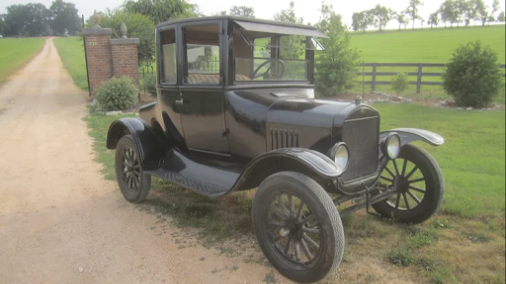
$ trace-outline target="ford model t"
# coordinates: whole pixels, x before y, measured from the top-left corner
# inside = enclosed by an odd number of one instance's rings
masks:
[[[406,128],[380,132],[380,116],[374,108],[365,104],[318,100],[314,98],[314,60],[316,51],[323,48],[316,39],[326,35],[311,26],[229,17],[210,17],[167,22],[156,26],[157,100],[141,107],[138,118],[122,118],[111,124],[107,140],[107,148],[116,150],[115,160],[117,180],[125,199],[135,203],[142,202],[148,194],[152,175],[213,198],[218,198],[235,191],[257,188],[252,207],[253,228],[261,248],[268,259],[281,274],[297,282],[314,282],[323,278],[340,264],[345,244],[341,217],[359,209],[372,207],[379,215],[407,223],[419,223],[428,219],[439,209],[444,193],[444,182],[440,168],[434,158],[423,149],[408,143],[418,140],[437,146],[445,143],[441,136],[426,130]]]

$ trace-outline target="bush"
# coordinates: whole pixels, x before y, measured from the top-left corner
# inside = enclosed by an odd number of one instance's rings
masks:
[[[403,92],[408,88],[409,84],[409,79],[407,74],[403,73],[398,73],[393,77],[392,84],[392,89],[398,93],[396,94],[399,94]]]
[[[148,75],[144,76],[143,83],[146,90],[151,96],[151,97],[155,98],[157,97],[156,82],[156,76],[153,74],[146,74]]]
[[[317,92],[324,96],[330,96],[343,93],[352,88],[356,73],[356,69],[359,64],[359,52],[351,46],[351,35],[348,31],[348,28],[342,22],[342,18],[332,10],[332,6],[322,4],[322,14],[321,19],[316,26],[330,38],[319,38],[325,50],[317,53],[316,60],[316,78],[315,85]]]
[[[126,109],[131,107],[138,102],[138,98],[139,90],[131,78],[127,77],[114,77],[109,80],[100,86],[100,87],[95,95],[95,98],[100,107],[100,109],[104,111],[121,110]]]
[[[447,69],[443,76],[443,85],[446,92],[453,97],[456,103],[468,107],[483,107],[490,103],[495,95],[497,95],[501,86],[501,75],[497,59],[497,55],[492,51],[490,47],[483,48],[478,40],[477,42],[469,43],[465,46],[461,46],[453,53],[453,57],[447,65]]]

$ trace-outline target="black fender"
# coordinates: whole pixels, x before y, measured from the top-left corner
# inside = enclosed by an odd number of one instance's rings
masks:
[[[158,133],[149,125],[144,120],[133,117],[129,117],[127,118],[122,118],[115,121],[110,125],[107,137],[106,147],[109,149],[115,149],[120,138],[125,135],[131,134],[133,137],[138,149],[140,162],[143,169],[146,170],[158,169],[166,151],[166,145],[163,133]]]
[[[285,148],[281,149],[275,150],[263,154],[248,163],[242,172],[231,190],[243,190],[257,187],[265,179],[272,174],[283,171],[295,171],[306,175],[321,183],[327,183],[339,177],[342,173],[331,159],[327,156],[319,152],[313,150],[300,148]]]
[[[398,128],[396,129],[389,130],[380,133],[380,140],[385,137],[389,134],[395,132],[400,136],[401,140],[401,147],[413,141],[422,141],[434,146],[438,146],[443,145],[445,141],[443,137],[436,133],[427,130],[412,128]]]

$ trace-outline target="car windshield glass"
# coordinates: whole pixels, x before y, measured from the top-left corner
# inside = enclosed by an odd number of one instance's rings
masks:
[[[237,29],[233,32],[234,40],[234,56],[235,78],[235,82],[248,81],[308,81],[308,69],[313,58],[313,50],[323,48],[313,37],[293,35],[285,35],[254,32],[249,32]]]

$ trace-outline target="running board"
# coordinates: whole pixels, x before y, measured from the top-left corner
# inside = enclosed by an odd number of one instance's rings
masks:
[[[166,155],[161,168],[155,170],[145,171],[145,174],[151,175],[176,184],[185,188],[190,189],[200,194],[214,198],[222,196],[228,193],[232,188],[239,177],[242,169],[230,164],[218,163],[214,161],[204,160],[197,160],[191,159],[177,150],[171,150]]]

